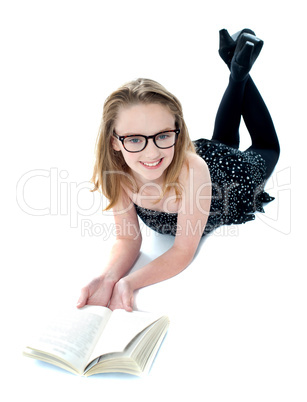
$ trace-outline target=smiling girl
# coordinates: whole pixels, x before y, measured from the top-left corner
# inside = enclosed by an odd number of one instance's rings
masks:
[[[263,211],[262,204],[272,200],[263,190],[266,181],[276,165],[279,155],[279,144],[270,115],[249,73],[264,43],[256,37],[253,31],[246,29],[231,37],[225,29],[220,31],[220,55],[231,71],[229,82],[217,113],[212,140],[201,139],[191,142],[184,120],[181,105],[177,98],[155,81],[147,79],[139,79],[126,84],[110,95],[105,102],[102,121],[96,147],[96,160],[93,177],[96,190],[100,189],[109,201],[108,209],[113,209],[116,227],[120,228],[108,260],[101,274],[82,289],[77,308],[89,304],[108,306],[112,309],[123,308],[132,312],[134,291],[141,288],[173,277],[186,268],[192,261],[202,236],[222,225],[239,224],[254,219],[254,211]],[[138,217],[159,233],[175,235],[175,239],[172,248],[137,271],[129,274],[139,254],[142,240],[140,234]],[[252,146],[243,152],[239,150],[239,127],[242,115],[252,140]]]

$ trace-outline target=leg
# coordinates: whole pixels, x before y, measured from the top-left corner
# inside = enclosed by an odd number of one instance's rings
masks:
[[[234,81],[230,75],[228,87],[227,87],[220,104],[217,112],[212,140],[215,140],[224,144],[239,149],[239,129],[242,111],[242,107],[244,96],[246,80],[239,82]]]
[[[252,79],[249,77],[246,83],[242,108],[242,115],[251,137],[252,143],[251,147],[246,151],[251,150],[261,154],[267,165],[267,178],[270,176],[279,158],[280,150],[278,138],[269,112],[261,96]]]
[[[280,152],[279,144],[275,129],[269,112],[262,98],[250,76],[247,76],[244,89],[244,96],[240,104],[236,105],[236,111],[240,110],[252,140],[252,146],[247,150],[252,150],[261,154],[267,165],[267,178],[271,174],[278,160]],[[246,29],[231,37],[226,29],[220,30],[220,45],[219,54],[237,79],[244,77],[244,73],[250,69],[253,63],[259,54],[264,42],[255,37],[253,31]],[[221,108],[221,113],[219,117],[213,137],[220,141],[230,145],[233,141],[234,137],[232,133],[232,139],[227,139],[227,124],[230,124],[231,119],[225,121],[225,125],[223,125],[224,117]],[[254,55],[242,50],[243,46],[246,40],[252,42],[254,46]],[[224,107],[233,107],[231,99]],[[241,63],[249,68],[243,68],[243,76],[240,64]],[[237,137],[235,143],[239,144],[239,135],[237,130]],[[233,121],[239,117],[233,116]],[[230,108],[230,113],[234,112]],[[235,97],[234,101],[239,99]]]
[[[255,36],[251,34],[242,31],[239,36],[238,43],[235,43],[229,35],[227,41],[227,45],[224,49],[228,55],[234,53],[230,61],[226,58],[225,60],[229,62],[231,73],[228,86],[225,92],[218,110],[215,122],[214,131],[212,139],[218,141],[235,148],[239,148],[239,128],[243,107],[245,88],[246,84],[249,79],[249,72],[258,56],[262,48],[263,42]]]
[[[278,160],[280,152],[279,143],[275,129],[269,112],[259,92],[250,76],[246,80],[238,82],[233,80],[230,75],[229,83],[221,102],[216,117],[214,131],[212,139],[234,148],[238,149],[239,145],[239,126],[242,115],[247,128],[251,137],[252,145],[246,151],[253,151],[261,154],[266,163],[267,169],[267,177],[270,176]]]

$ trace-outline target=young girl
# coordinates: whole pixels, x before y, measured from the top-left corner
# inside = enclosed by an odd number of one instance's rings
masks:
[[[156,82],[148,79],[139,79],[125,85],[110,95],[104,105],[103,117],[97,142],[96,161],[93,178],[96,190],[100,188],[109,201],[108,209],[113,209],[117,233],[116,240],[102,274],[82,289],[77,308],[89,304],[108,306],[112,309],[121,308],[132,311],[134,290],[171,278],[186,268],[193,259],[201,237],[220,225],[244,223],[254,218],[253,211],[263,211],[262,203],[273,200],[263,190],[265,182],[272,172],[279,158],[279,144],[270,115],[249,73],[264,43],[256,37],[253,31],[245,29],[231,37],[225,29],[220,31],[220,55],[231,71],[229,82],[217,113],[212,140],[201,139],[191,142],[183,117],[181,105],[177,98]],[[140,252],[141,240],[138,217],[154,230],[176,236],[172,247],[159,257],[135,272],[128,274]],[[239,151],[239,127],[242,115],[251,137],[252,146],[243,152]]]

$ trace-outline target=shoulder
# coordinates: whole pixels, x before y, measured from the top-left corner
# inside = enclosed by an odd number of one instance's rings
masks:
[[[197,154],[192,152],[188,152],[187,155],[187,164],[188,162],[189,166],[196,167],[206,167],[207,165],[205,161]]]
[[[188,152],[186,158],[186,162],[183,168],[180,176],[180,180],[183,185],[187,180],[191,180],[191,176],[192,177],[197,180],[203,180],[207,181],[210,180],[210,175],[207,163],[198,155],[196,153]]]

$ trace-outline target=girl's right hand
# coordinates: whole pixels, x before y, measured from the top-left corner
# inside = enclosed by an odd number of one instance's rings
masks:
[[[81,294],[77,304],[77,308],[81,308],[86,305],[108,306],[116,282],[106,278],[105,276],[100,276],[95,278],[86,286],[81,289]]]

